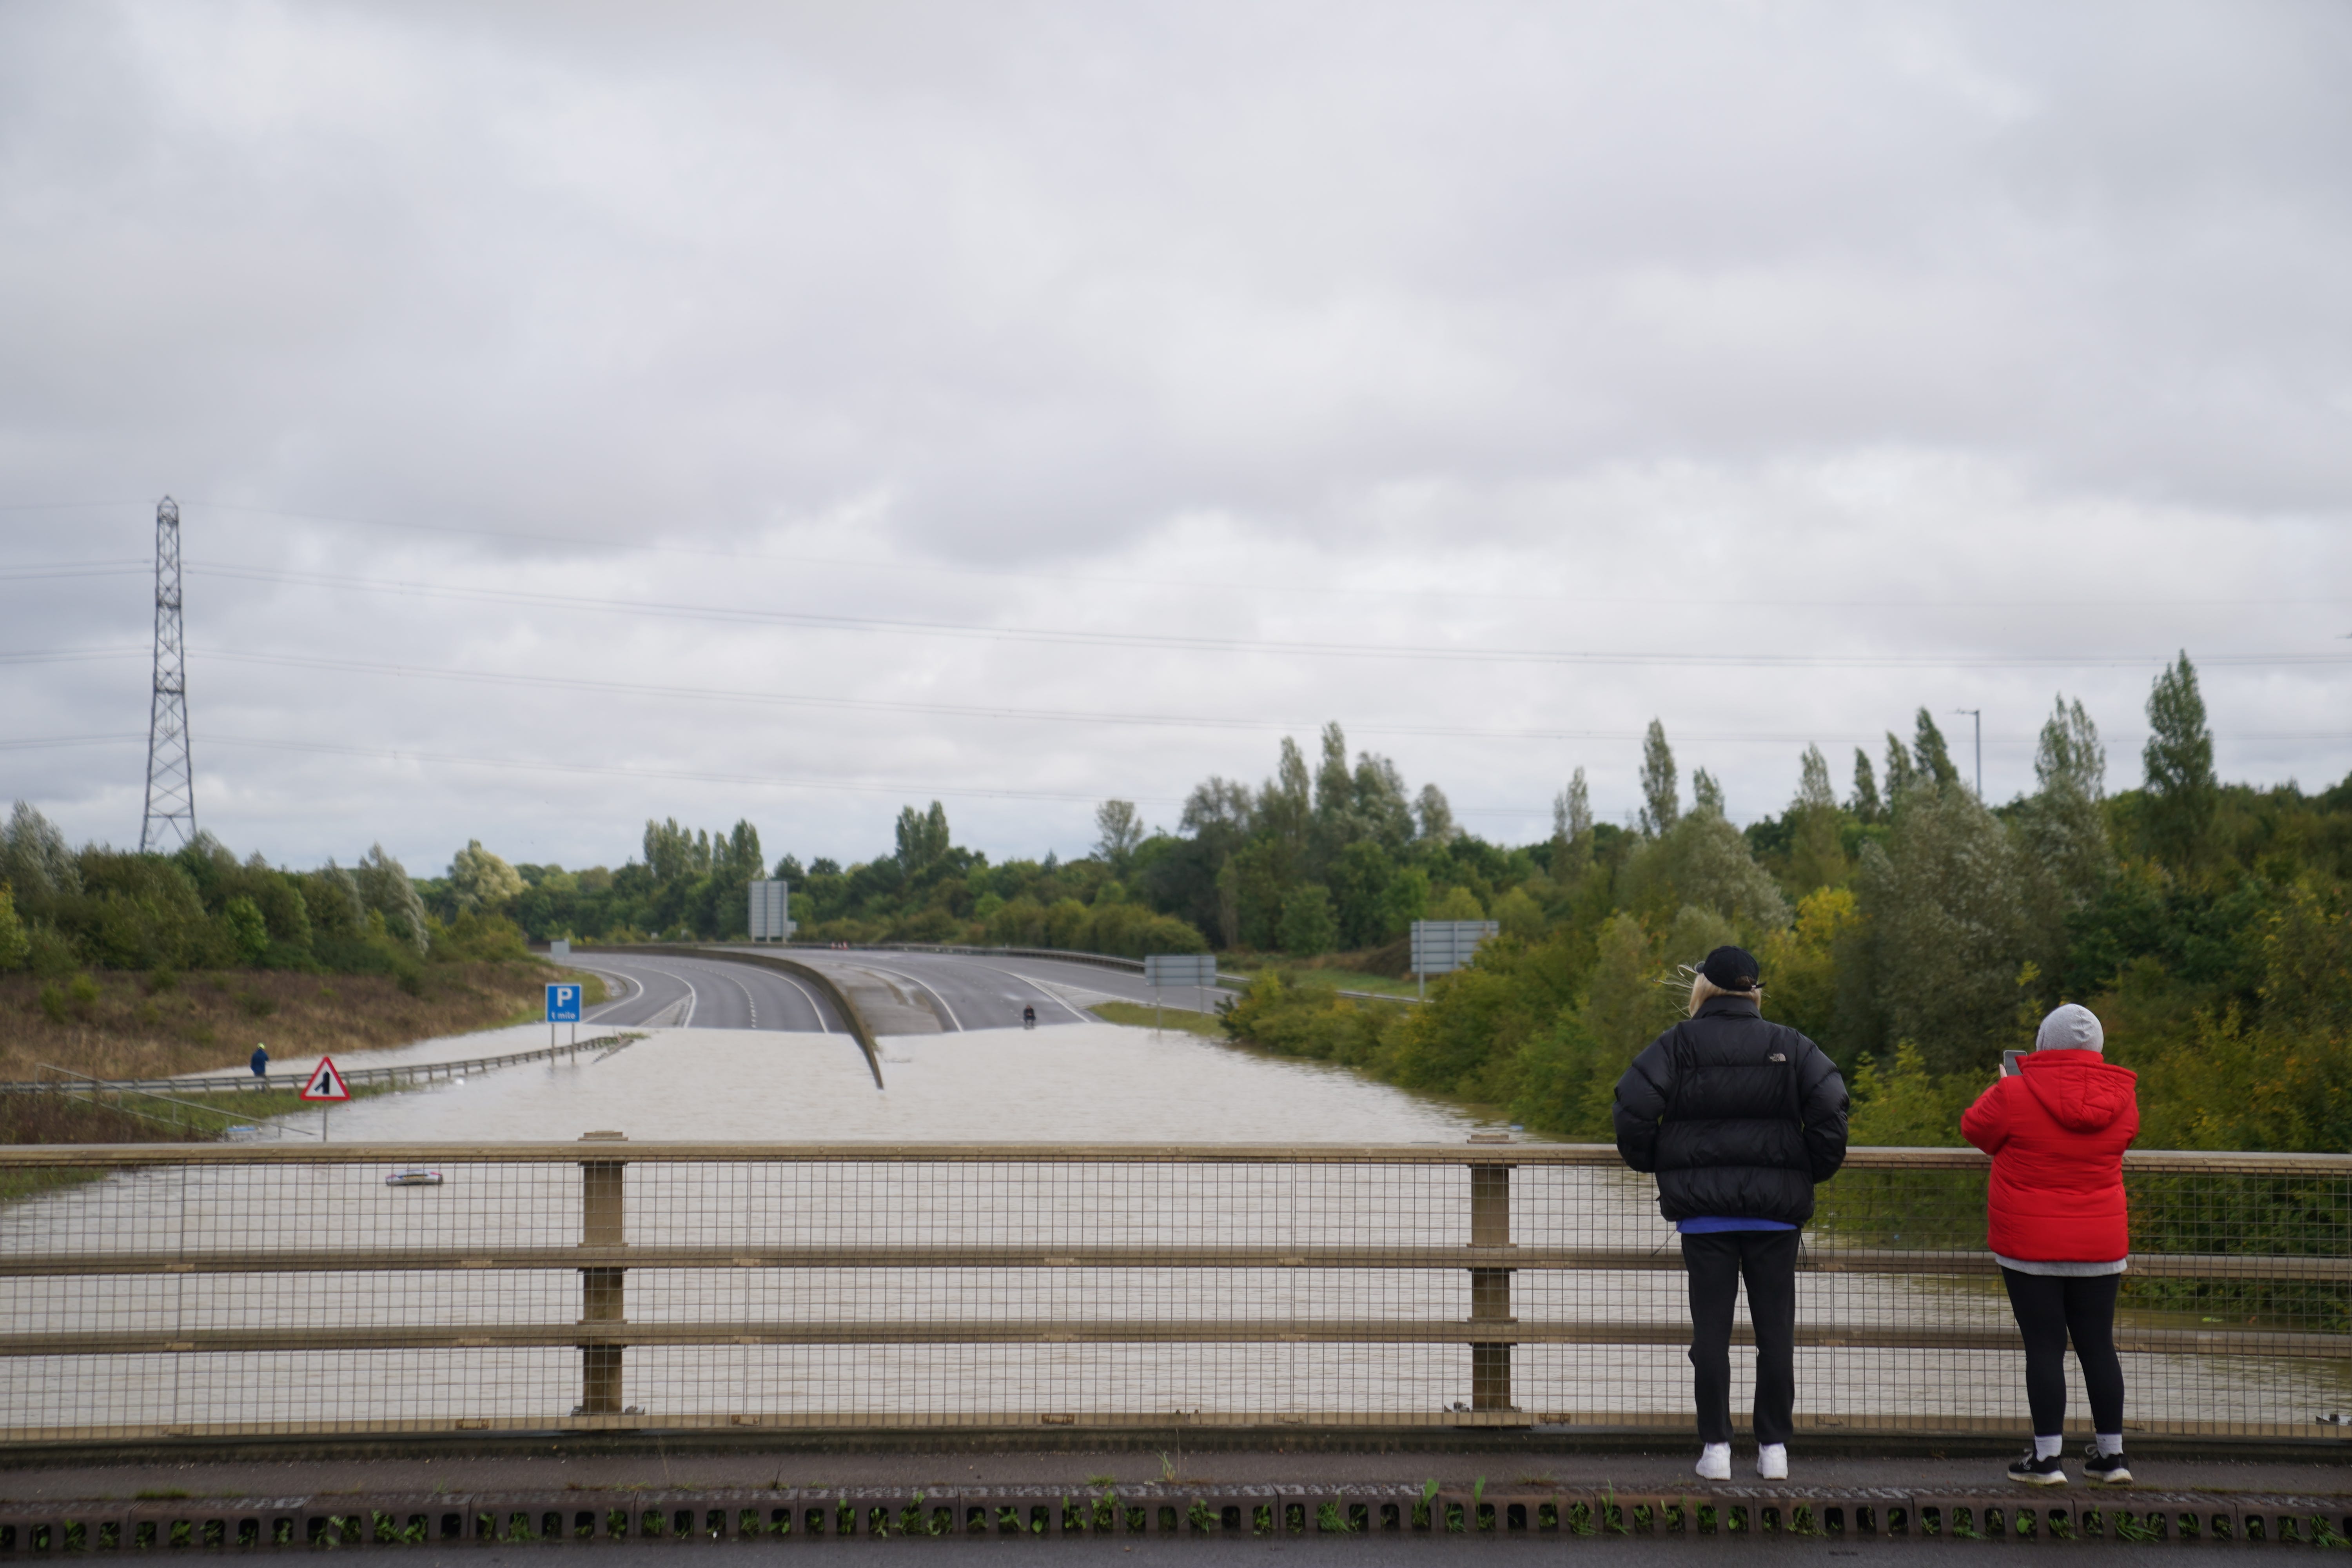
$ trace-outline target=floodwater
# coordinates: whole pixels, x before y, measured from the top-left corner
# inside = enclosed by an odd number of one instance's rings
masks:
[[[877,1090],[862,1053],[844,1035],[700,1029],[663,1029],[609,1056],[503,1068],[463,1082],[362,1100],[333,1110],[327,1131],[334,1141],[495,1141],[576,1137],[591,1130],[617,1130],[636,1140],[1144,1142],[1456,1142],[1497,1124],[1329,1066],[1265,1057],[1185,1033],[1091,1025],[882,1037],[884,1088]],[[289,1128],[315,1131],[318,1116],[287,1118]],[[367,1065],[394,1058],[371,1052]],[[530,1047],[501,1041],[499,1051]]]
[[[630,1268],[623,1317],[632,1328],[727,1326],[726,1343],[630,1345],[623,1356],[621,1415],[581,1416],[587,1366],[576,1346],[499,1346],[499,1328],[561,1328],[588,1316],[582,1268],[452,1267],[26,1276],[0,1279],[7,1331],[141,1335],[119,1353],[16,1356],[0,1385],[0,1438],[106,1433],[451,1429],[460,1426],[937,1424],[1113,1420],[1443,1421],[1471,1401],[1471,1279],[1466,1268],[1172,1267],[1149,1261],[1165,1248],[1455,1247],[1469,1238],[1467,1167],[1434,1164],[628,1163],[623,1194],[630,1244],[835,1255],[794,1268],[730,1257],[727,1268]],[[603,1057],[527,1065],[336,1108],[325,1126],[334,1142],[563,1141],[613,1130],[635,1142],[1461,1144],[1486,1126],[1466,1112],[1327,1067],[1268,1058],[1185,1034],[1092,1025],[884,1038],[885,1089],[841,1035],[666,1029]],[[377,1166],[182,1167],[128,1172],[0,1207],[0,1253],[569,1249],[583,1239],[583,1174],[577,1152],[538,1164],[447,1163],[442,1186],[391,1188]],[[1591,1325],[1593,1342],[1522,1344],[1510,1352],[1512,1405],[1541,1422],[1655,1426],[1687,1418],[1683,1281],[1647,1179],[1611,1167],[1519,1167],[1510,1186],[1511,1239],[1524,1247],[1603,1247],[1650,1254],[1664,1268],[1516,1270],[1508,1307],[1520,1323]],[[1816,1349],[1799,1352],[1801,1425],[2022,1426],[2021,1358],[1999,1349]],[[2310,1398],[2333,1399],[2340,1368],[2305,1362],[2130,1355],[2135,1421],[2304,1421]],[[1811,1272],[1801,1277],[1800,1322],[1823,1326],[2001,1330],[2007,1305],[1984,1281]],[[1187,1340],[1184,1324],[1442,1324],[1439,1338],[1339,1342]],[[211,1333],[450,1331],[483,1331],[476,1346],[212,1349],[196,1342]],[[1132,1247],[1141,1263],[949,1266],[940,1249]],[[964,1342],[890,1342],[890,1329],[950,1323],[973,1331]],[[1087,1323],[1157,1323],[1156,1339],[1091,1339]],[[929,1253],[876,1268],[843,1255],[897,1247]],[[291,1141],[321,1129],[310,1112],[288,1120]],[[1752,1354],[1735,1351],[1739,1405]]]

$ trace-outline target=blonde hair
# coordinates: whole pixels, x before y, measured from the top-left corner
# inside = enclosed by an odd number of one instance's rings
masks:
[[[1705,1002],[1717,996],[1737,996],[1760,1000],[1764,990],[1760,983],[1749,990],[1735,991],[1717,985],[1703,973],[1694,972],[1688,1006],[1688,1015],[1695,1016]]]

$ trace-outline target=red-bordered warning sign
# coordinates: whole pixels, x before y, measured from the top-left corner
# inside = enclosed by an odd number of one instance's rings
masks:
[[[305,1100],[339,1102],[350,1100],[352,1096],[347,1083],[330,1058],[322,1058],[300,1091],[300,1098]]]

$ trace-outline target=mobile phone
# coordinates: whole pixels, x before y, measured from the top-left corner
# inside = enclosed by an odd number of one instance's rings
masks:
[[[2021,1071],[2021,1060],[2027,1053],[2021,1050],[2005,1050],[2002,1054],[2000,1075],[2004,1077],[2019,1076]]]

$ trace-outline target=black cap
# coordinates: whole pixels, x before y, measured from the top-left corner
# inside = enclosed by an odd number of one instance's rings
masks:
[[[1738,946],[1724,945],[1708,953],[1698,972],[1717,987],[1728,992],[1745,992],[1756,989],[1760,974],[1759,965],[1753,954]]]

